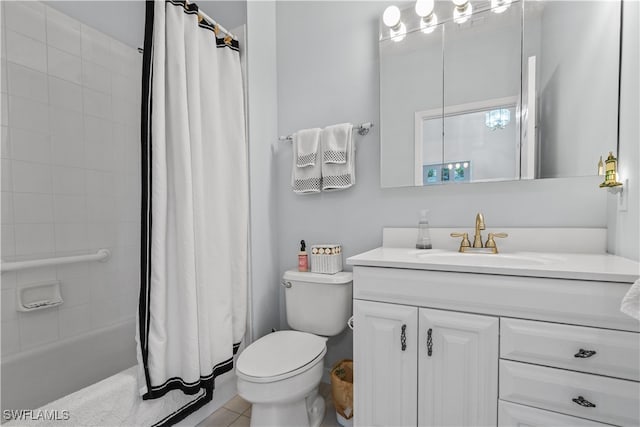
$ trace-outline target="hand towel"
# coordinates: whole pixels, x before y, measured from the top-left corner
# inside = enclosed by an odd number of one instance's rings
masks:
[[[319,155],[321,146],[319,142],[321,130],[320,128],[300,130],[293,135],[293,157],[291,177],[291,186],[294,192],[299,194],[314,193],[319,193],[321,190],[321,178],[322,168]],[[311,147],[315,147],[315,151],[312,156],[300,162],[306,166],[299,166],[300,148],[303,148],[302,152],[307,153],[302,156],[309,156]]]
[[[640,320],[640,279],[638,279],[631,287],[623,298],[620,309],[623,313]]]
[[[326,127],[323,131],[322,139],[323,157],[323,162],[330,164],[345,164],[347,155],[352,138],[352,131],[353,125],[349,123],[344,123]]]
[[[319,137],[321,130],[318,128],[314,128],[310,129],[299,130],[294,136],[293,144],[295,145],[297,150],[296,159],[296,166],[300,168],[308,166],[314,166],[319,158]]]
[[[345,189],[350,187],[355,184],[355,147],[352,134],[353,125],[348,123],[326,127],[323,131],[321,138],[323,155],[322,168],[322,189],[328,191]]]

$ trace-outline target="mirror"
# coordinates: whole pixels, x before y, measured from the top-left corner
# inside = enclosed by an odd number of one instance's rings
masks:
[[[621,5],[619,1],[495,1],[469,1],[471,12],[464,22],[453,20],[456,7],[451,1],[436,1],[431,17],[420,18],[412,5],[400,12],[400,23],[393,29],[380,22],[381,186],[388,187],[596,175],[598,158],[610,151],[616,152],[617,137]]]

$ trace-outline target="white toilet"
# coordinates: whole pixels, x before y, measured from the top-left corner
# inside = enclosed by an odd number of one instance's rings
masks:
[[[247,347],[239,356],[236,367],[238,394],[252,404],[251,426],[274,426],[318,427],[324,417],[325,407],[323,397],[318,395],[318,389],[323,373],[327,337],[337,335],[343,331],[351,314],[352,298],[352,272],[341,272],[332,275],[300,272],[290,269],[284,274],[282,283],[285,288],[285,298],[287,322],[293,330],[274,332],[259,339]]]

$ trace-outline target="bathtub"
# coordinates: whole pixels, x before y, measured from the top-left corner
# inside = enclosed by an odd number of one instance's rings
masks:
[[[135,324],[133,319],[109,327],[3,359],[1,364],[2,374],[2,410],[10,410],[31,409],[61,415],[63,410],[70,413],[70,419],[59,419],[52,422],[42,421],[13,421],[8,425],[60,426],[91,425],[151,425],[192,400],[195,396],[186,396],[177,391],[167,398],[143,401],[138,394],[137,374],[135,348]],[[237,394],[235,370],[216,378],[213,400],[177,424],[179,426],[195,426]],[[2,422],[8,421],[2,416]]]
[[[126,369],[136,364],[135,318],[68,339],[62,340],[21,353],[3,358],[1,364],[1,409],[35,409]]]

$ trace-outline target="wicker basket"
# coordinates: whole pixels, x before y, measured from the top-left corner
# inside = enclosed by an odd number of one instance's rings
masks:
[[[342,250],[341,245],[335,244],[321,244],[319,245],[313,245],[311,248],[310,262],[311,260],[311,272],[327,274],[335,274],[343,270],[342,261]]]

